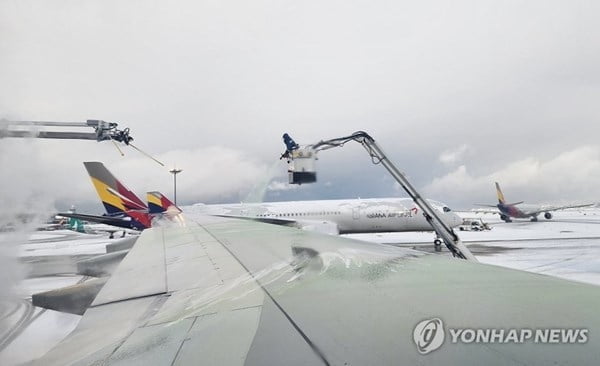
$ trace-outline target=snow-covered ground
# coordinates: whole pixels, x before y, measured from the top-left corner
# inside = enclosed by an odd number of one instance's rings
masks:
[[[0,332],[1,341],[0,346],[4,347],[0,352],[0,365],[17,365],[41,357],[71,332],[77,325],[81,316],[54,311],[32,306],[29,299],[23,299],[22,306],[20,303],[12,317],[2,322],[9,325]],[[0,309],[14,304],[0,303]]]
[[[516,219],[511,223],[506,223],[500,220],[498,215],[469,212],[459,212],[462,217],[476,219],[480,218],[491,225],[492,229],[488,231],[457,231],[461,239],[477,257],[480,262],[555,276],[567,279],[600,285],[600,208],[557,211],[551,220],[541,219],[537,222]],[[355,234],[349,236],[358,239],[394,245],[407,246],[432,251],[434,235],[430,232],[413,233]]]
[[[25,243],[19,245],[20,252],[20,256],[47,256],[70,255],[99,254],[105,253],[105,247],[108,240],[108,234],[91,234],[79,233],[67,230],[56,230],[58,231],[40,232],[36,232],[30,235],[29,240]]]
[[[41,356],[53,347],[76,327],[81,317],[77,315],[70,314],[34,307],[31,303],[32,294],[69,286],[86,279],[74,274],[76,260],[94,255],[104,254],[106,244],[115,241],[108,238],[108,234],[84,234],[66,230],[32,232],[23,242],[13,242],[13,237],[22,237],[13,233],[0,233],[0,243],[13,246],[15,255],[19,257],[19,267],[24,277],[10,297],[0,295],[0,365],[16,365],[32,360]]]

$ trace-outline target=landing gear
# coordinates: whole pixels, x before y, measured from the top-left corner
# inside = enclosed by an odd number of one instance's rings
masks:
[[[531,219],[531,222],[537,222],[538,221],[538,217],[537,216],[533,216]]]
[[[434,248],[435,252],[441,252],[442,249],[441,244],[442,246],[442,241],[438,238],[437,237],[434,241]]]
[[[512,221],[509,216],[505,215],[506,214],[501,214],[500,217],[501,219],[507,223],[513,222]]]

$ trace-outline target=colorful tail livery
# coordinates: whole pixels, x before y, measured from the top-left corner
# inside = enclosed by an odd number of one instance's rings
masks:
[[[84,165],[100,198],[107,212],[104,216],[100,216],[72,213],[60,213],[61,216],[69,217],[94,222],[102,223],[110,225],[138,230],[143,230],[152,226],[152,218],[163,215],[168,218],[172,218],[183,212],[167,198],[159,192],[148,192],[148,206],[130,190],[110,173],[102,163],[98,162],[84,162]]]
[[[165,196],[159,192],[155,191],[151,192],[147,192],[147,197],[149,213],[152,215],[166,214],[168,216],[176,215],[182,212],[180,209]]]
[[[151,217],[148,212],[148,208],[143,201],[110,173],[102,163],[98,162],[84,162],[84,165],[90,177],[99,197],[105,208],[106,214],[102,216],[73,213],[65,213],[60,215],[67,217],[75,218],[92,222],[101,223],[119,227],[141,230],[151,227]]]
[[[506,203],[503,193],[498,182],[495,182],[496,189],[499,205],[511,206],[515,206],[524,203],[524,201],[522,201],[511,203]]]
[[[148,211],[148,207],[130,190],[110,173],[102,163],[98,162],[84,162],[84,165],[101,200],[108,214],[112,215],[134,210],[139,211]]]
[[[502,191],[498,183],[499,182],[495,182],[496,189],[498,201],[499,204],[505,204],[505,199]]]

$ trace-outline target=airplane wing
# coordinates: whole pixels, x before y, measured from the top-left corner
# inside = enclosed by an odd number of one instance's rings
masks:
[[[475,209],[471,209],[471,212],[480,213],[488,213],[499,214],[500,212],[498,208],[479,208]],[[495,207],[494,205],[493,207]]]
[[[266,217],[227,215],[218,215],[216,216],[250,220],[270,224],[294,227],[305,230],[331,235],[339,235],[339,226],[334,222],[323,220],[298,220],[286,218],[266,216]]]
[[[256,365],[479,364],[494,365],[595,364],[600,357],[600,288],[551,277],[399,248],[250,221],[216,217],[198,217],[183,227],[156,227],[145,231],[102,289],[73,332],[46,355],[33,363],[41,365],[189,365]],[[582,328],[589,330],[587,343],[537,343],[533,341],[479,344],[452,335],[453,328],[470,329],[488,328],[507,329],[512,328],[536,330]],[[423,335],[419,331],[427,318],[442,326]],[[433,345],[440,348],[424,355]]]
[[[61,216],[78,219],[86,221],[98,223],[105,224],[118,227],[130,229],[132,228],[132,222],[131,218],[127,217],[116,217],[97,215],[93,215],[74,213],[58,213],[59,216]]]
[[[537,214],[545,212],[549,212],[554,211],[567,209],[572,208],[578,208],[589,207],[594,205],[594,203],[586,203],[588,204],[567,205],[558,206],[548,205],[542,206],[538,211],[534,211],[530,213],[533,214]]]

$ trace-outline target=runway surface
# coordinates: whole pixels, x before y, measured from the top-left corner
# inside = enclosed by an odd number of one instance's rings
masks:
[[[571,280],[600,285],[600,209],[587,209],[585,210],[568,210],[555,213],[553,219],[534,222],[527,220],[516,220],[511,223],[500,221],[497,215],[481,214],[470,212],[460,212],[461,216],[476,219],[480,218],[491,225],[492,229],[488,231],[456,231],[462,240],[478,259],[480,262],[564,278]],[[409,247],[433,253],[433,233],[416,233],[355,234],[350,237],[393,245]],[[441,254],[448,254],[445,246]]]

